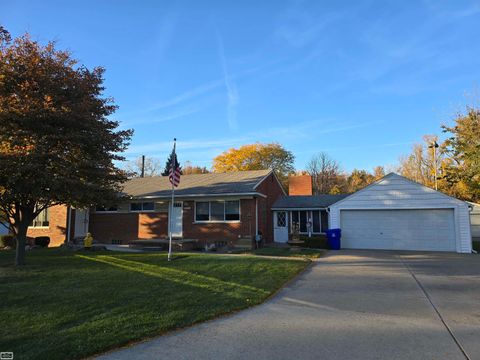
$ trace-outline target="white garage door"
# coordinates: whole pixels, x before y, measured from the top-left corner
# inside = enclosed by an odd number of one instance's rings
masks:
[[[431,209],[427,210],[341,210],[342,248],[363,249],[413,250],[442,251],[456,251],[454,216],[454,209]]]

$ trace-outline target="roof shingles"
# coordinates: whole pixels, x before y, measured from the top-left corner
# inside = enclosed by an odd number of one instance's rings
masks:
[[[271,172],[270,170],[256,170],[252,171],[244,171],[225,173],[216,173],[202,174],[182,175],[179,186],[175,190],[176,196],[194,196],[232,194],[244,194],[256,192],[255,186]],[[125,183],[123,191],[126,195],[139,198],[144,197],[157,197],[161,198],[171,196],[171,184],[168,177],[158,176],[153,177],[137,178],[131,179]]]

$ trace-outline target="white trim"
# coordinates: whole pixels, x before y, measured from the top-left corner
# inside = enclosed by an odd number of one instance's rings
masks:
[[[274,177],[276,180],[284,195],[285,196],[287,196],[287,194],[284,189],[282,184],[280,182],[277,176],[276,175],[275,171],[272,168],[269,173],[254,186],[253,189],[255,189],[269,176],[273,173]]]
[[[28,226],[28,229],[48,229],[51,227],[49,226]]]

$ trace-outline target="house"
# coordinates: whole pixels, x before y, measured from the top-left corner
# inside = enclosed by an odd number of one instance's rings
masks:
[[[472,240],[478,242],[480,242],[480,204],[469,202],[467,203],[469,204],[471,209],[470,216],[471,228]]]
[[[342,248],[362,249],[445,251],[468,253],[472,250],[469,207],[467,203],[424,186],[394,173],[391,173],[361,190],[349,195],[294,196],[282,197],[273,204],[274,234],[275,242],[286,242],[294,224],[298,225],[301,233],[323,234],[327,228],[342,228]]]
[[[126,244],[133,240],[167,239],[171,225],[173,238],[197,240],[201,244],[216,243],[232,245],[240,239],[254,239],[260,237],[266,242],[273,242],[273,224],[270,210],[274,201],[285,193],[274,172],[270,170],[259,170],[237,172],[183,175],[179,185],[175,190],[175,203],[171,211],[171,186],[168,177],[156,177],[134,178],[126,182],[123,187],[123,195],[127,200],[114,205],[108,204],[91,209],[76,209],[63,206],[53,207],[41,213],[29,229],[28,237],[51,236],[51,246],[59,245],[65,241],[82,238],[90,231],[95,239],[104,243]]]
[[[77,209],[58,206],[50,208],[39,216],[29,229],[28,236],[51,236],[51,247],[76,238],[83,238],[87,232],[91,232],[96,240],[106,243],[128,243],[133,240],[167,239],[170,225],[173,236],[178,239],[196,240],[200,244],[234,245],[238,242],[261,237],[265,243],[275,242],[284,244],[291,237],[294,227],[298,227],[299,232],[308,236],[324,236],[327,229],[342,228],[342,248],[361,249],[444,251],[468,253],[472,250],[471,231],[476,231],[476,227],[470,227],[470,205],[393,173],[352,194],[332,195],[312,195],[311,178],[307,175],[290,182],[289,194],[294,194],[287,197],[274,172],[266,170],[237,172],[189,175],[182,176],[179,187],[175,189],[175,202],[171,208],[171,185],[167,177],[134,178],[125,183],[123,190],[126,200],[114,205],[100,206],[94,209]]]

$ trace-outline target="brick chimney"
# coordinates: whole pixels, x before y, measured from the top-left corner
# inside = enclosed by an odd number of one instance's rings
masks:
[[[300,175],[298,176],[290,176],[289,179],[289,194],[290,196],[297,195],[311,195],[313,194],[312,187],[312,177],[309,175]]]

